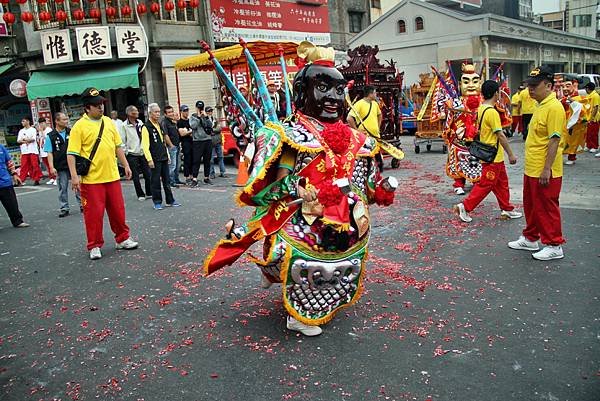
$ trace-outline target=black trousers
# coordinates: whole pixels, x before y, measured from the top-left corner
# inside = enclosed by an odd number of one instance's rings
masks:
[[[532,118],[532,114],[523,114],[522,117],[522,121],[523,125],[522,132],[523,140],[525,141],[527,137],[529,125]]]
[[[150,169],[146,160],[144,156],[130,155],[126,157],[132,172],[132,178],[137,196],[138,197],[144,197],[152,193],[151,176]],[[140,173],[142,173],[144,179],[145,187],[145,193],[142,189],[139,176]]]
[[[0,201],[5,209],[13,226],[16,227],[23,222],[23,216],[19,210],[18,205],[16,194],[13,187],[11,185],[10,187],[0,188]]]
[[[154,168],[151,169],[152,179],[152,199],[155,204],[162,203],[161,181],[165,194],[165,199],[167,204],[172,204],[174,200],[170,185],[169,169],[168,160],[162,161],[154,161]]]
[[[183,161],[184,177],[190,177],[192,174],[193,158],[193,146],[191,141],[182,141],[181,144],[184,159]]]
[[[193,142],[193,159],[192,176],[197,179],[201,162],[203,163],[204,174],[204,178],[209,178],[210,174],[211,161],[212,153],[212,140],[205,141],[197,141]]]

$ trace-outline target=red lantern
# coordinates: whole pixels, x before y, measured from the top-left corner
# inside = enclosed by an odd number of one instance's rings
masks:
[[[93,3],[97,0],[88,0],[89,3]]]
[[[91,10],[90,8],[89,14],[90,18],[94,19],[98,19],[97,20],[101,18],[101,13],[99,8],[92,8]]]
[[[79,0],[70,0],[74,3],[78,3],[81,1]]]
[[[164,6],[166,11],[170,12],[174,10],[175,6],[175,5],[172,0],[167,0],[167,1]]]
[[[121,14],[124,16],[130,16],[132,12],[132,11],[129,5],[125,5],[121,7]]]
[[[37,0],[38,4],[43,4],[47,3],[47,0]]]
[[[67,15],[65,11],[63,10],[59,10],[55,13],[55,17],[57,21],[62,22],[66,21],[67,17]]]
[[[7,5],[9,2],[9,0],[0,0],[0,3],[4,5]]]
[[[82,9],[78,9],[74,11],[73,11],[72,15],[75,20],[80,21],[84,19],[85,18],[85,14],[83,10]]]
[[[25,23],[30,23],[33,21],[34,17],[32,13],[28,11],[23,11],[21,14],[21,20]]]
[[[49,22],[52,18],[52,15],[47,11],[43,11],[38,14],[38,16],[39,20],[44,23],[45,23]]]
[[[56,5],[57,4],[61,4],[64,3],[65,0],[55,0]]]
[[[107,7],[106,8],[105,13],[107,17],[112,19],[115,18],[117,12],[115,8],[116,7],[109,6]]]
[[[160,6],[157,2],[153,2],[151,6],[150,7],[150,11],[155,14],[158,14],[160,11]]]
[[[143,3],[139,3],[137,6],[137,10],[138,14],[142,15],[146,13],[147,12],[147,8],[145,4]]]
[[[200,3],[199,0],[190,0],[189,3],[188,3],[191,8],[196,8],[198,7]]]
[[[186,1],[184,0],[178,0],[177,3],[177,7],[180,9],[185,9],[186,7]]]
[[[9,12],[5,12],[3,15],[3,19],[6,24],[11,25],[15,22],[15,16],[13,13]]]
[[[27,0],[16,0],[17,3],[21,5],[22,5],[28,2],[27,1]]]

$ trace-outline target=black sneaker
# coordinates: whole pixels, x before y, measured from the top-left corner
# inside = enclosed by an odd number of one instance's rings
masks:
[[[197,187],[198,185],[198,181],[196,180],[192,180],[190,186],[191,187]]]
[[[40,184],[40,182],[39,181],[35,181],[33,185],[35,186],[39,186]]]
[[[220,175],[219,173],[219,177],[223,178],[227,178],[227,175],[225,173],[221,173]]]
[[[170,186],[173,188],[179,188],[179,185],[175,183],[171,183]]]
[[[60,218],[61,218],[65,217],[69,215],[69,211],[67,210],[61,210],[58,216]]]
[[[189,178],[185,180],[185,185],[189,185],[187,186],[191,185],[192,181],[192,179],[189,179]]]
[[[213,185],[212,181],[208,178],[206,178],[202,181],[206,184],[209,185]]]
[[[215,179],[215,174],[210,174],[210,179]]]

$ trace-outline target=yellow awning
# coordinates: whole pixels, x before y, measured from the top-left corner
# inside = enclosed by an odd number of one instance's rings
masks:
[[[286,60],[296,57],[296,50],[299,44],[292,42],[270,42],[256,41],[254,42],[248,42],[247,47],[258,65],[266,65],[278,63],[280,58],[279,51],[279,47],[283,48],[284,57]],[[231,70],[245,65],[246,61],[241,44],[231,46],[219,49],[213,51],[213,55],[218,59],[225,69]],[[179,59],[175,63],[175,71],[212,71],[214,68],[207,52]]]

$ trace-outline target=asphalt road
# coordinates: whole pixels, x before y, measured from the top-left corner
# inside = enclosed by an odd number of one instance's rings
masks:
[[[501,221],[492,197],[472,214],[472,224],[459,223],[450,211],[457,199],[442,171],[444,156],[439,152],[413,154],[407,137],[407,158],[394,173],[402,184],[394,206],[372,209],[374,222],[365,292],[359,303],[339,314],[316,339],[286,331],[279,285],[262,291],[258,270],[246,259],[208,279],[201,276],[201,262],[209,249],[223,233],[222,225],[230,215],[241,221],[252,211],[237,208],[232,201],[232,178],[217,180],[214,186],[175,190],[176,198],[184,207],[154,212],[150,201],[138,202],[131,183],[124,183],[128,223],[141,248],[134,251],[116,251],[107,225],[102,260],[91,262],[87,256],[80,212],[58,220],[56,187],[18,188],[20,206],[31,228],[14,230],[0,212],[0,275],[1,281],[0,400],[132,400],[136,401],[221,400],[333,400],[504,401],[509,400],[600,401],[599,244],[599,161],[585,154],[565,176],[568,201],[563,207],[566,259],[539,263],[526,252],[509,250],[505,243],[519,236],[524,220]],[[517,204],[522,164],[509,169]]]

